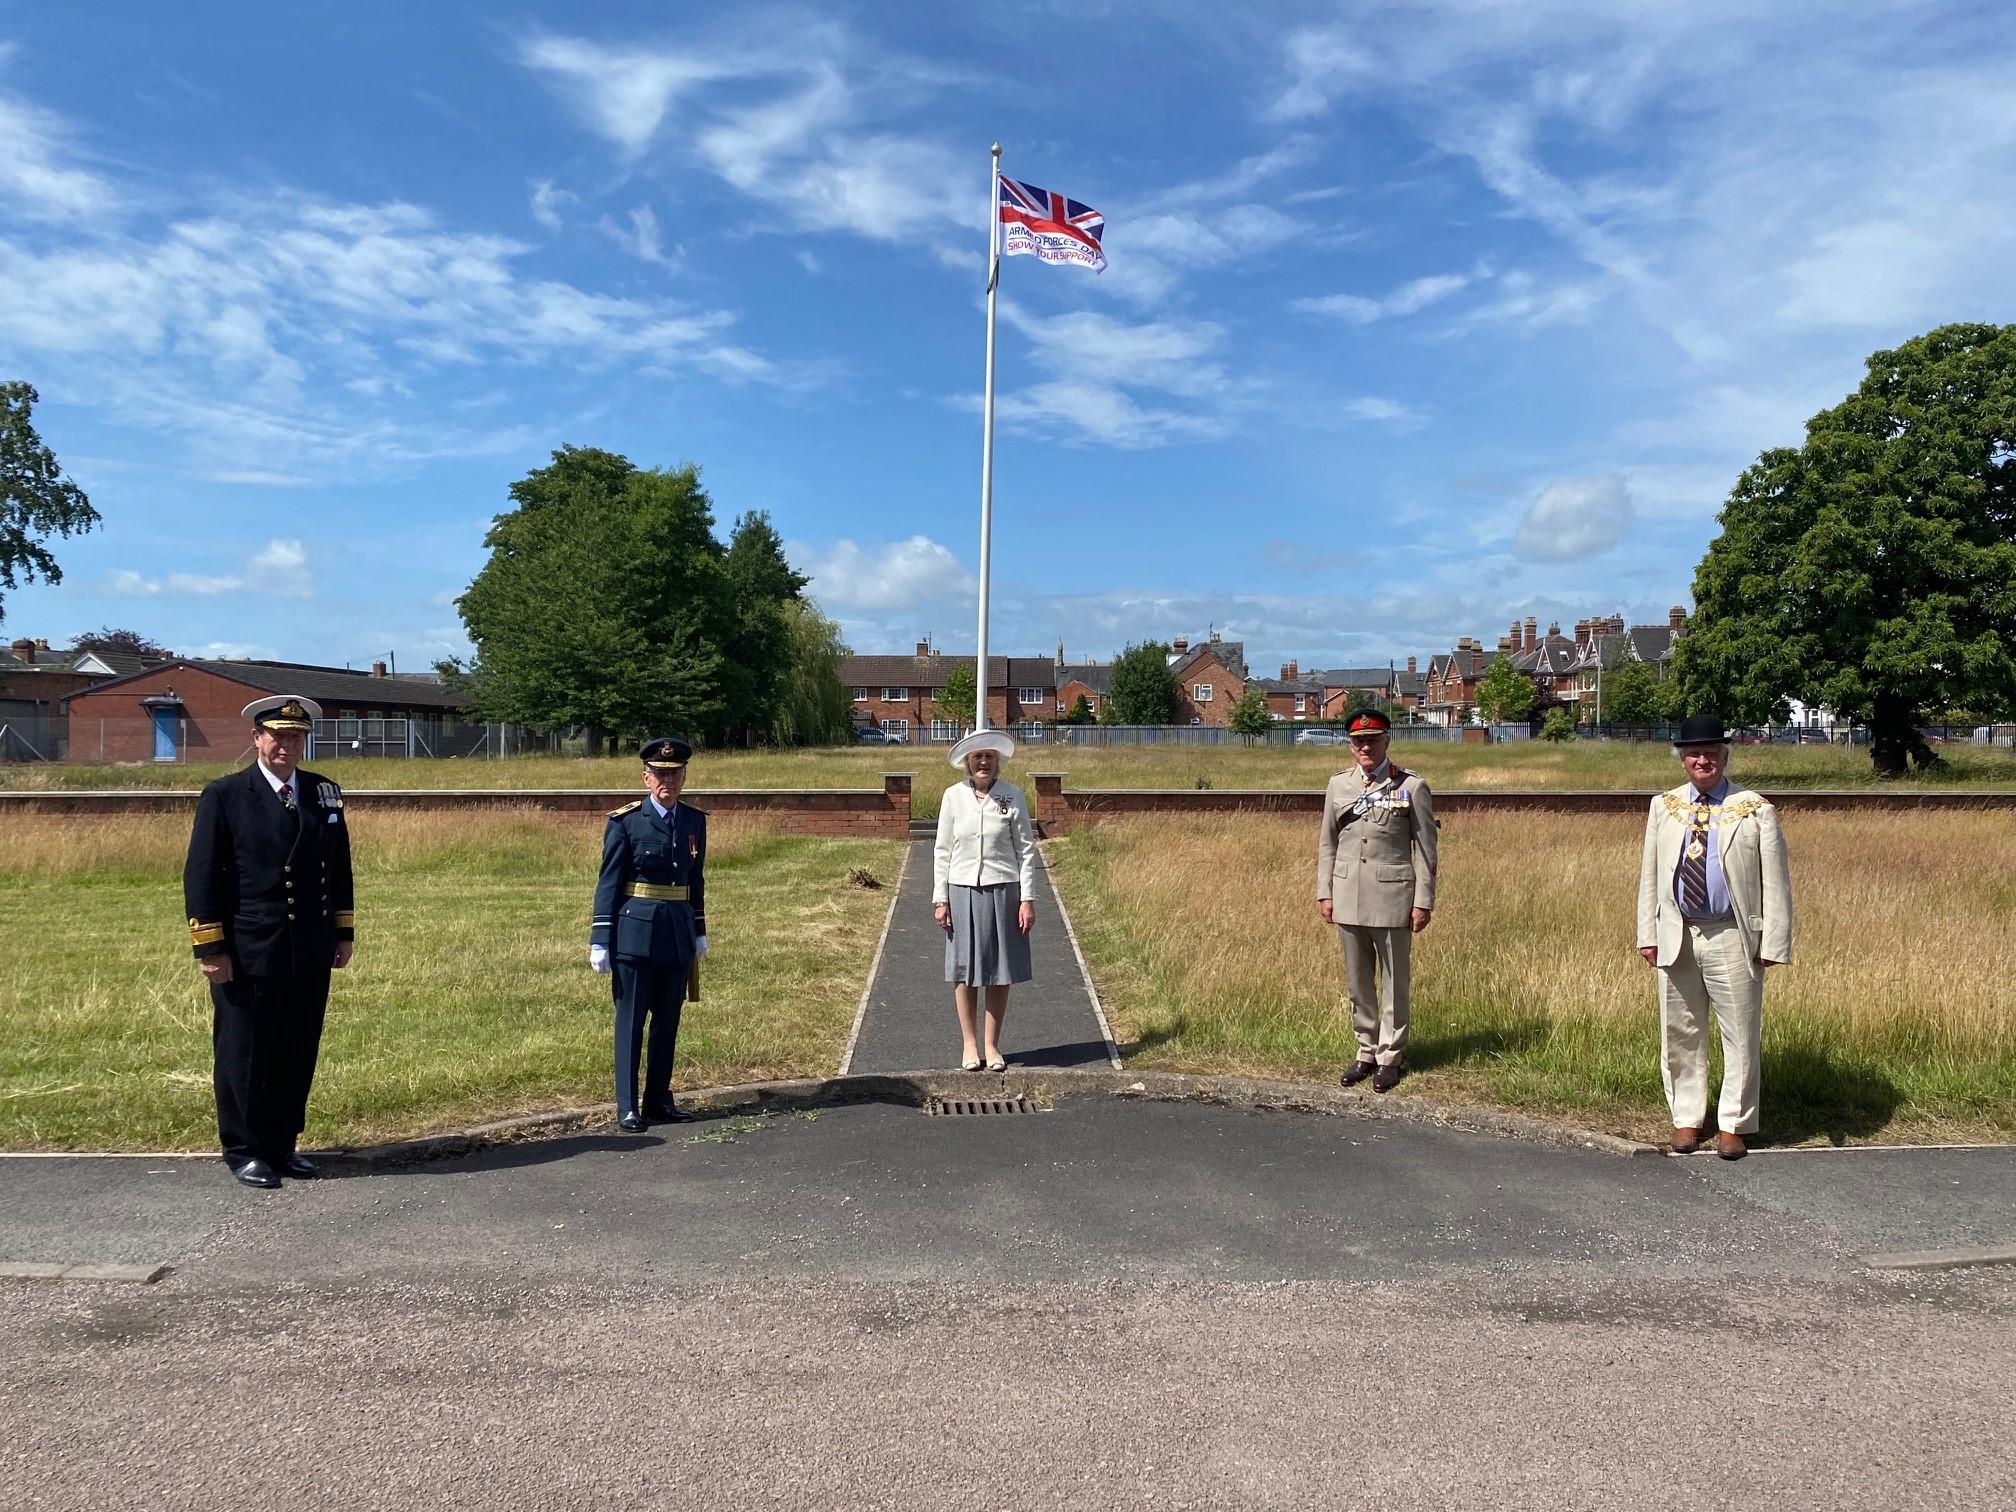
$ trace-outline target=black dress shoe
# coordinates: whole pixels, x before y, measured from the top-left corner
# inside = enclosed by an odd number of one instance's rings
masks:
[[[319,1168],[309,1159],[296,1153],[291,1153],[272,1163],[281,1175],[295,1179],[314,1179],[320,1176]]]
[[[1397,1086],[1404,1074],[1403,1068],[1397,1064],[1390,1064],[1378,1068],[1373,1081],[1373,1088],[1376,1093],[1384,1094]]]
[[[694,1115],[681,1110],[670,1098],[646,1104],[646,1111],[651,1118],[667,1123],[680,1124],[694,1121]]]
[[[1373,1076],[1378,1068],[1374,1062],[1357,1061],[1340,1076],[1340,1085],[1347,1087],[1352,1087]]]
[[[619,1128],[625,1132],[636,1133],[645,1132],[648,1126],[644,1117],[637,1113],[632,1112],[621,1115],[618,1120]]]
[[[278,1189],[282,1181],[269,1164],[256,1158],[247,1160],[233,1169],[234,1179],[246,1186],[261,1189]]]

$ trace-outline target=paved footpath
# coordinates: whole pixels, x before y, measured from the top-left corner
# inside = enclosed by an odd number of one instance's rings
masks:
[[[933,841],[912,841],[902,886],[847,1069],[853,1073],[957,1068],[961,1043],[949,985],[944,978],[945,935],[931,915]],[[1031,942],[1034,980],[1014,987],[1004,1030],[1004,1056],[1011,1065],[1026,1067],[1109,1066],[1111,1051],[1063,924],[1057,897],[1046,866],[1039,863],[1036,895],[1037,919]]]

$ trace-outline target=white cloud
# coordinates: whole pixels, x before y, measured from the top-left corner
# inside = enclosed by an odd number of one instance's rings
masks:
[[[151,578],[130,569],[113,569],[107,576],[107,591],[114,595],[131,597],[169,595],[209,597],[244,591],[280,597],[305,598],[312,596],[313,582],[304,545],[296,539],[274,539],[251,558],[241,574],[218,575],[173,572],[162,578]]]
[[[56,117],[13,95],[0,93],[0,199],[20,215],[33,220],[71,222],[99,217],[117,207],[118,195],[103,177],[77,165],[64,124]],[[9,60],[0,55],[0,66]]]
[[[793,542],[786,545],[787,560],[811,578],[806,592],[829,614],[927,611],[966,603],[977,594],[976,582],[948,548],[921,534],[904,540],[866,547],[844,538],[820,549]]]
[[[620,224],[605,215],[600,223],[600,228],[628,253],[642,261],[670,269],[676,268],[683,259],[683,251],[675,248],[673,254],[668,256],[663,246],[661,230],[655,213],[647,206],[637,206],[629,210],[625,223]]]
[[[1513,548],[1519,556],[1530,561],[1555,562],[1576,561],[1600,555],[1619,544],[1634,519],[1629,487],[1621,476],[1610,474],[1592,477],[1560,479],[1541,489],[1518,526]]]
[[[270,659],[273,655],[271,649],[244,642],[212,641],[188,651],[186,655],[198,660],[243,660]]]
[[[544,74],[591,128],[617,146],[626,156],[635,157],[649,147],[675,102],[698,85],[720,75],[718,66],[696,57],[628,49],[605,48],[580,39],[548,36],[530,38],[520,45],[519,62]]]
[[[1290,308],[1299,312],[1343,318],[1357,324],[1369,324],[1382,318],[1414,314],[1470,286],[1480,274],[1439,274],[1417,278],[1401,285],[1383,298],[1346,294],[1302,298],[1291,301]]]
[[[1395,400],[1377,396],[1362,396],[1343,401],[1342,410],[1348,418],[1359,421],[1384,424],[1398,430],[1416,430],[1427,422],[1423,413]]]
[[[561,205],[578,202],[578,197],[571,192],[557,188],[550,180],[541,179],[530,182],[529,208],[534,220],[551,231],[559,231],[563,224],[561,213]]]

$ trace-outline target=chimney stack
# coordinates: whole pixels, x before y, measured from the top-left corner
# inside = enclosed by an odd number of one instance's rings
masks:
[[[1669,627],[1676,633],[1682,631],[1686,628],[1687,617],[1684,607],[1675,605],[1669,611]]]
[[[31,639],[24,638],[13,641],[10,648],[13,654],[24,662],[32,664],[36,648],[35,642]]]
[[[1558,621],[1550,621],[1548,629],[1548,639],[1560,638],[1560,626]]]
[[[1283,679],[1288,681],[1299,680],[1299,664],[1297,660],[1291,660],[1286,666],[1283,672]]]
[[[1416,672],[1417,668],[1417,658],[1413,655],[1408,655],[1406,662],[1406,669],[1408,673],[1412,674]]]
[[[1499,652],[1506,652],[1518,649],[1517,642],[1508,636],[1500,638],[1498,648]]]
[[[915,655],[919,658],[929,657],[931,649],[928,638],[919,638],[915,644]]]
[[[1524,644],[1521,623],[1516,619],[1511,623],[1509,640],[1511,650],[1516,651],[1521,650]]]
[[[1529,614],[1524,620],[1524,649],[1533,649],[1537,643],[1537,619]]]
[[[1189,647],[1188,637],[1178,636],[1172,641],[1172,649],[1175,654],[1180,656],[1186,653]]]
[[[372,662],[370,675],[374,678],[384,678],[387,674],[387,663],[382,660],[376,660]]]

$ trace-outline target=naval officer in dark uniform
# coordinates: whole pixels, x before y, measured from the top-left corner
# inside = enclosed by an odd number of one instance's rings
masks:
[[[222,1156],[241,1184],[276,1189],[282,1177],[313,1178],[317,1168],[296,1151],[316,1064],[332,972],[351,961],[354,938],[353,888],[347,817],[338,785],[297,766],[320,708],[307,698],[284,695],[255,700],[242,711],[252,722],[253,765],[207,784],[199,799],[185,867],[185,903],[193,952],[209,985],[213,1004],[213,1077]]]
[[[609,813],[591,924],[590,963],[594,971],[611,974],[615,1013],[614,1048],[616,1101],[620,1127],[633,1133],[647,1128],[646,1117],[677,1123],[691,1119],[672,1102],[671,1081],[681,1007],[692,981],[697,993],[698,961],[707,951],[704,897],[706,814],[680,801],[692,748],[686,741],[661,737],[640,748],[646,797]],[[640,1053],[645,1060],[643,1098],[637,1096]],[[644,1052],[647,1016],[649,1020],[648,1054]]]

